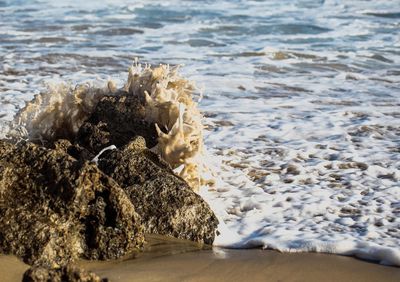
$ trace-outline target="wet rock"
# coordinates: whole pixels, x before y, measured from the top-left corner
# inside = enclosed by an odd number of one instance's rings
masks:
[[[121,96],[107,96],[101,99],[91,116],[80,128],[76,140],[79,145],[96,154],[106,147],[114,145],[120,150],[110,150],[103,153],[99,158],[98,165],[101,170],[116,181],[129,195],[137,211],[141,217],[146,233],[154,233],[211,244],[214,239],[214,235],[218,221],[209,207],[181,178],[175,176],[169,165],[158,155],[147,149],[157,145],[157,134],[154,124],[145,121],[145,108],[137,96],[119,94]]]
[[[82,161],[88,160],[92,160],[95,156],[95,155],[85,148],[81,146],[78,144],[73,144],[68,140],[64,139],[60,139],[51,144],[50,142],[49,148],[63,151],[77,160]]]
[[[165,162],[157,155],[145,148],[143,138],[138,137],[120,150],[114,150],[105,152],[99,159],[98,165],[101,170],[118,182],[118,183],[127,193],[134,204],[137,212],[141,216],[144,227],[146,233],[160,234],[210,244],[213,242],[218,221],[214,214],[206,202],[190,188],[184,180],[176,176]]]
[[[95,274],[91,272],[86,271],[76,266],[69,265],[56,269],[50,269],[38,266],[31,267],[25,272],[23,278],[22,282],[42,282],[46,281],[59,282],[106,282],[109,280],[106,278],[101,278]]]
[[[0,253],[13,254],[34,266],[25,273],[23,281],[100,281],[99,277],[68,265],[78,258],[93,259],[115,259],[141,248],[144,241],[144,233],[160,234],[209,244],[213,242],[218,222],[217,218],[203,199],[193,191],[185,181],[174,174],[169,164],[149,149],[157,144],[157,134],[154,124],[145,121],[145,108],[139,98],[122,92],[123,96],[106,96],[102,98],[89,118],[80,128],[77,135],[67,140],[39,140],[47,147],[27,142],[13,144],[0,140]],[[108,150],[98,155],[101,150],[111,145],[116,145],[116,149]]]
[[[66,154],[62,149],[49,149],[30,143],[14,145],[0,140],[0,252],[14,254],[21,258],[27,263],[40,265],[51,268],[62,266],[79,257],[91,259],[110,259],[117,258],[141,246],[144,240],[140,219],[132,203],[126,194],[117,183],[100,171],[94,164],[79,161]]]
[[[154,123],[145,122],[145,108],[137,97],[127,94],[123,96],[121,93],[117,96],[104,96],[97,105],[94,111],[90,117],[81,127],[78,132],[76,140],[81,146],[96,154],[102,149],[110,145],[114,145],[120,147],[127,144],[136,136],[143,136],[148,146],[153,148],[157,143],[157,134]]]

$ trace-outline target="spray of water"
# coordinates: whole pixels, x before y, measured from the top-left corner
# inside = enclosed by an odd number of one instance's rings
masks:
[[[97,88],[87,84],[74,87],[66,84],[49,85],[48,90],[35,96],[33,100],[26,103],[25,107],[18,112],[11,127],[9,134],[12,138],[24,139],[33,141],[50,140],[55,140],[59,138],[70,138],[76,135],[79,128],[90,115],[100,99],[106,95],[118,95],[118,93],[128,93],[128,95],[134,95],[145,102],[146,120],[155,123],[158,134],[158,143],[152,150],[160,154],[165,161],[169,163],[176,173],[188,182],[195,191],[202,185],[211,184],[213,179],[203,176],[208,174],[203,142],[203,133],[202,116],[197,107],[196,97],[201,98],[194,84],[179,74],[179,67],[171,67],[167,65],[161,65],[155,68],[148,65],[143,66],[136,62],[129,70],[127,82],[123,87],[123,91],[118,91],[114,82],[110,81],[105,88]]]

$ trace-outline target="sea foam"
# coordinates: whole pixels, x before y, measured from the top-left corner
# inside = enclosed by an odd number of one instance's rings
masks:
[[[77,132],[79,128],[90,115],[99,100],[106,95],[116,95],[127,92],[131,95],[135,95],[146,101],[145,105],[147,121],[155,123],[158,134],[158,144],[152,150],[160,154],[164,160],[170,164],[177,174],[187,181],[195,191],[202,185],[213,183],[211,178],[206,176],[208,171],[204,157],[202,116],[197,107],[197,103],[194,98],[196,88],[193,83],[179,75],[178,68],[163,65],[152,69],[149,65],[143,66],[136,62],[129,70],[127,82],[122,88],[124,92],[118,91],[116,83],[110,80],[104,88],[97,88],[88,84],[73,86],[64,83],[49,85],[48,90],[36,95],[18,112],[10,126],[8,137],[16,140],[21,139],[39,142],[47,140],[54,140],[60,138],[72,138]]]

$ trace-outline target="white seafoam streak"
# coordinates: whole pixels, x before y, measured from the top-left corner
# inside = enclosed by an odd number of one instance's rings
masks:
[[[215,245],[229,247],[253,247],[260,246],[288,252],[314,251],[356,256],[386,264],[399,265],[400,259],[398,230],[399,226],[399,155],[395,153],[398,136],[398,126],[392,117],[376,111],[377,107],[369,108],[356,104],[325,112],[320,110],[321,103],[316,103],[314,96],[307,99],[294,97],[290,99],[281,98],[269,99],[267,106],[246,98],[225,102],[225,111],[231,123],[221,128],[210,122],[212,129],[206,136],[207,145],[234,139],[235,147],[225,146],[211,150],[224,163],[221,176],[225,183],[214,191],[203,190],[202,194],[225,223],[220,236],[216,239]],[[385,105],[384,112],[396,112],[397,106]],[[245,108],[252,109],[248,112],[238,111]],[[377,147],[386,149],[377,151]]]

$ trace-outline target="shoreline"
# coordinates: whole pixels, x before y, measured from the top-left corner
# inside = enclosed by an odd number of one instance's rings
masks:
[[[251,276],[252,281],[387,281],[400,281],[400,268],[382,265],[345,256],[316,253],[281,253],[272,250],[252,249],[226,249],[214,248],[187,241],[155,235],[146,235],[148,242],[143,253],[138,253],[134,259],[130,256],[118,260],[108,261],[80,261],[77,265],[94,272],[102,278],[107,278],[111,281],[123,282],[128,281],[243,281]],[[29,267],[14,256],[8,256],[0,255],[0,276],[4,282],[21,281],[24,271]]]

